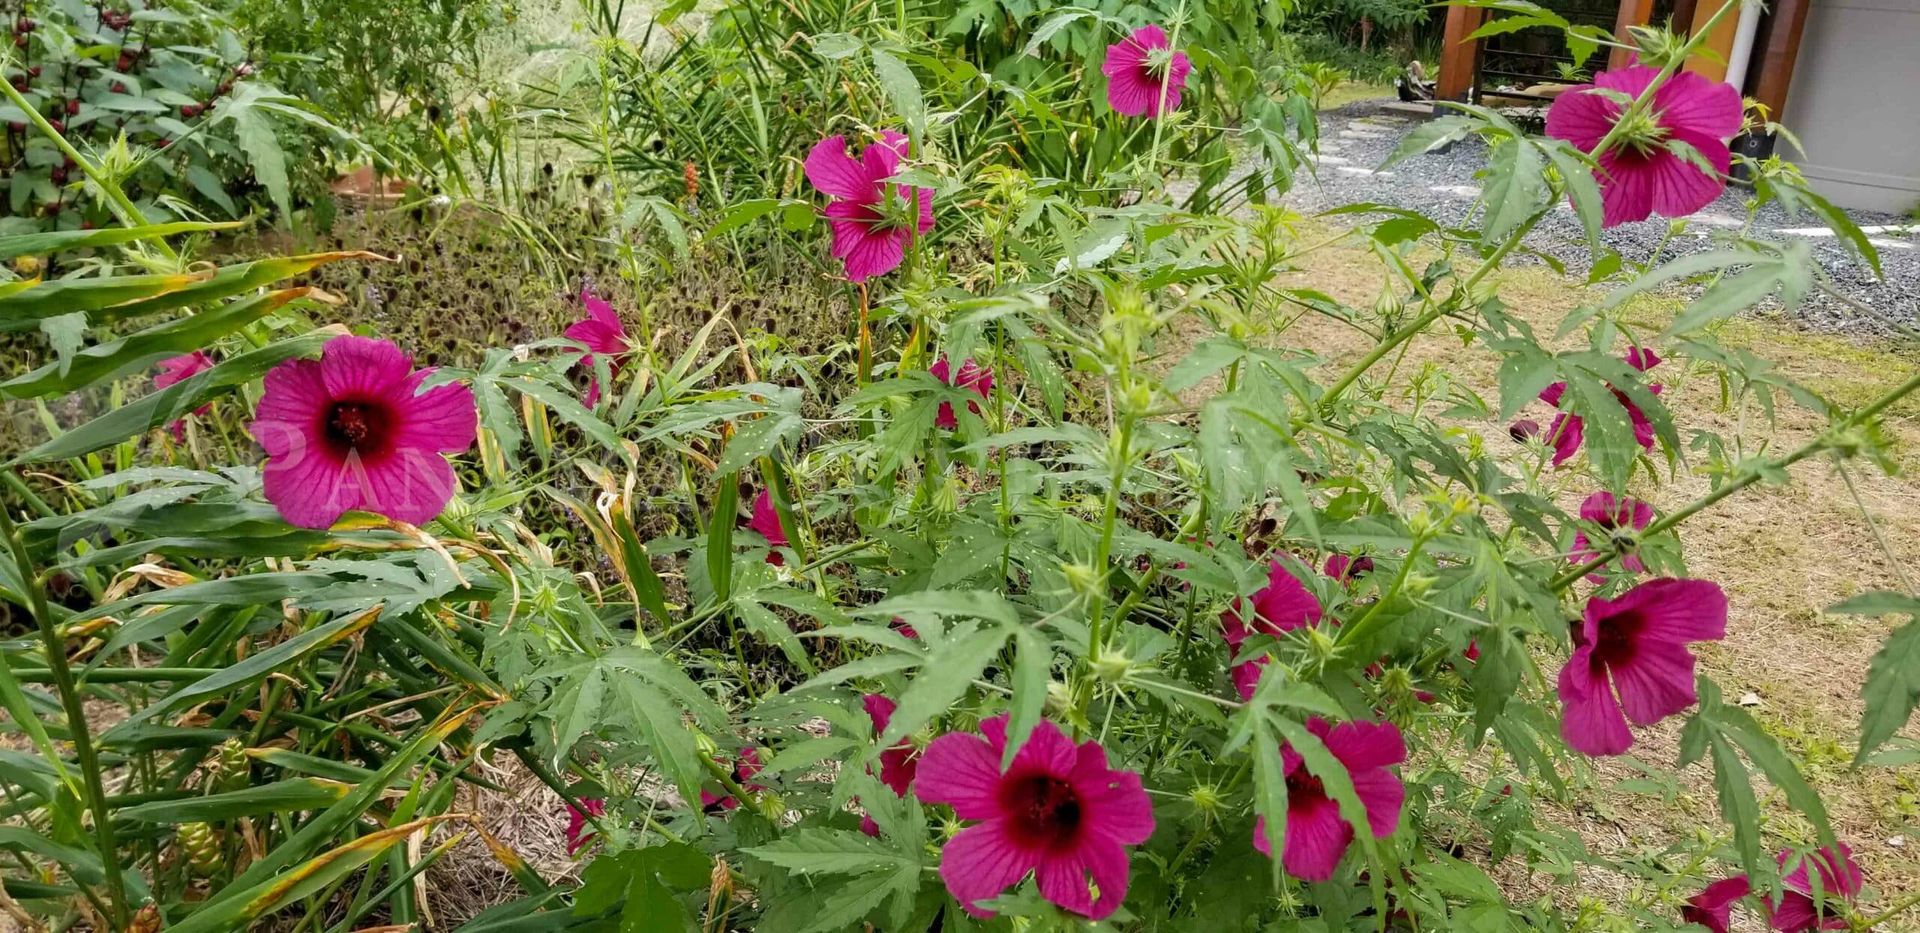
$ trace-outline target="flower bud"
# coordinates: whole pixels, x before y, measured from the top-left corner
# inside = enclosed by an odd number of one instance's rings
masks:
[[[1068,685],[1057,681],[1050,681],[1047,686],[1045,700],[1043,706],[1043,713],[1050,717],[1065,718],[1074,705],[1072,692]]]
[[[1092,566],[1077,562],[1062,562],[1061,570],[1073,592],[1081,594],[1089,594],[1095,591],[1100,581],[1100,576]]]
[[[1217,811],[1224,801],[1217,786],[1203,784],[1195,787],[1189,792],[1189,798],[1196,809],[1206,814],[1211,814]]]
[[[1118,685],[1126,682],[1135,668],[1134,661],[1124,653],[1116,649],[1106,648],[1100,651],[1092,663],[1093,674],[1100,682],[1110,685]]]

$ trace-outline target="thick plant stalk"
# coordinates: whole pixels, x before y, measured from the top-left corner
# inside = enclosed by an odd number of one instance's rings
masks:
[[[107,902],[116,928],[125,927],[128,913],[116,839],[112,825],[100,767],[77,684],[67,663],[65,644],[57,630],[45,592],[10,513],[0,507],[0,536],[5,538],[24,588],[47,655],[48,670],[63,707],[69,734],[81,776],[107,886]]]

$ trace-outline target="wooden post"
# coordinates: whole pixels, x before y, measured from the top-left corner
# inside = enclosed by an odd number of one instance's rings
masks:
[[[1672,16],[1672,27],[1676,33],[1684,37],[1692,35],[1699,0],[1675,0]]]
[[[1480,40],[1467,38],[1481,27],[1486,15],[1484,8],[1455,5],[1448,8],[1436,92],[1437,99],[1448,101],[1464,101],[1474,84]]]
[[[1767,20],[1763,48],[1757,51],[1749,68],[1749,76],[1757,70],[1757,77],[1747,83],[1752,98],[1766,107],[1770,120],[1779,121],[1783,116],[1811,0],[1779,0]]]
[[[1608,70],[1626,68],[1634,54],[1631,47],[1633,41],[1629,31],[1629,27],[1646,25],[1650,21],[1654,5],[1654,0],[1621,0],[1615,27],[1615,37],[1620,42],[1628,44],[1630,48],[1616,48],[1611,50],[1608,62]]]

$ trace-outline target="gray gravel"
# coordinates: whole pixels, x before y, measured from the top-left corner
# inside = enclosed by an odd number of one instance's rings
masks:
[[[1486,146],[1477,140],[1464,141],[1448,150],[1410,158],[1381,173],[1372,172],[1422,118],[1387,106],[1389,100],[1361,101],[1321,114],[1321,152],[1312,175],[1303,172],[1287,200],[1298,210],[1310,212],[1365,200],[1415,210],[1447,226],[1465,225],[1479,193],[1477,174],[1486,165]],[[1876,279],[1870,267],[1854,259],[1833,236],[1811,235],[1825,226],[1816,216],[1787,217],[1777,204],[1763,207],[1749,235],[1756,239],[1805,241],[1835,284],[1851,298],[1912,327],[1920,321],[1920,226],[1909,218],[1858,211],[1849,214],[1860,226],[1897,228],[1869,234],[1880,254],[1883,275]],[[1713,247],[1715,237],[1738,230],[1744,219],[1750,190],[1730,185],[1717,201],[1691,219],[1686,231],[1660,247],[1669,225],[1661,217],[1605,230],[1605,242],[1631,261],[1646,261],[1658,247],[1658,261]],[[1888,325],[1817,292],[1788,314],[1794,322],[1809,329],[1861,336],[1892,334]],[[1585,272],[1590,258],[1579,219],[1563,204],[1530,234],[1525,244],[1557,258],[1572,271]]]

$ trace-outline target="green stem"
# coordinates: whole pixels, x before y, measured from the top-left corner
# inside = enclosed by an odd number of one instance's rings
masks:
[[[1363,615],[1351,625],[1345,626],[1340,630],[1335,640],[1337,644],[1358,642],[1363,636],[1369,634],[1382,623],[1376,622],[1384,610],[1402,590],[1420,554],[1429,540],[1427,536],[1422,535],[1414,538],[1397,574],[1387,590],[1380,595]]]
[[[50,676],[64,708],[69,734],[81,775],[107,886],[111,916],[116,927],[124,927],[129,917],[116,839],[109,814],[109,804],[79,689],[67,662],[65,645],[57,630],[43,586],[9,512],[0,507],[0,535],[6,539],[43,642]],[[10,85],[0,81],[11,93]]]

